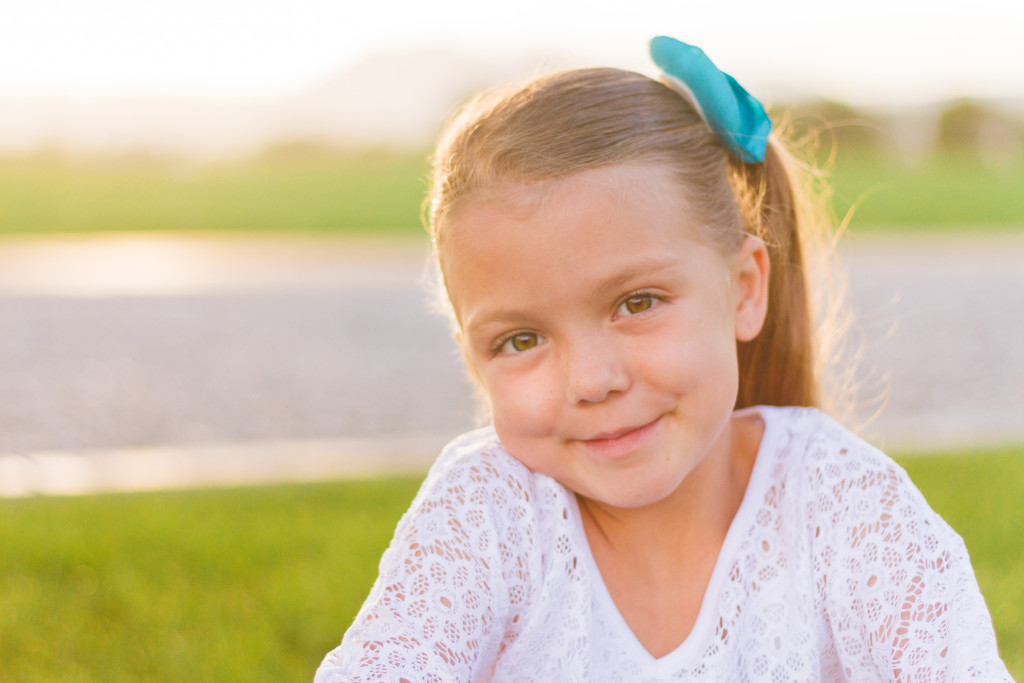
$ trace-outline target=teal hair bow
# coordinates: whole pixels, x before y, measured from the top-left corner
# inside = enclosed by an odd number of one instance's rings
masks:
[[[653,60],[665,75],[689,92],[703,118],[730,151],[744,161],[752,163],[763,161],[772,124],[760,102],[752,96],[729,75],[719,70],[701,49],[669,37],[659,36],[650,41],[650,53]]]

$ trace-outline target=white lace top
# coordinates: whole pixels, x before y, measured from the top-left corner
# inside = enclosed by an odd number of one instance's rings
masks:
[[[725,539],[696,622],[687,639],[673,652],[655,659],[639,643],[615,607],[591,556],[574,495],[551,478],[531,472],[504,451],[490,428],[466,434],[445,448],[398,527],[371,593],[339,647],[326,655],[314,683],[382,681],[436,682],[461,681],[912,681],[1011,680],[998,655],[992,624],[961,539],[931,509],[900,467],[815,409],[759,408],[767,426],[746,493]]]

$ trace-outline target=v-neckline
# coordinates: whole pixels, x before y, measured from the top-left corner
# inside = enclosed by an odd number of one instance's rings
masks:
[[[743,540],[750,525],[748,520],[761,500],[762,483],[765,478],[768,458],[764,455],[776,439],[774,418],[769,407],[760,406],[748,409],[758,413],[764,424],[764,429],[747,485],[739,507],[731,522],[717,557],[710,579],[703,595],[697,617],[689,633],[679,645],[661,657],[655,657],[644,647],[615,604],[593,555],[584,527],[578,501],[575,495],[570,495],[572,520],[578,544],[582,549],[583,560],[590,574],[590,582],[600,613],[608,615],[612,622],[609,626],[635,654],[636,660],[652,662],[657,668],[674,670],[685,661],[692,660],[698,654],[695,650],[705,644],[707,632],[714,627],[714,600],[709,601],[709,596],[717,596],[723,582],[727,579],[737,548]]]

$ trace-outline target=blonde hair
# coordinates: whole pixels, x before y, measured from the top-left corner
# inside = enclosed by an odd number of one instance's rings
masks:
[[[822,406],[816,314],[821,308],[811,300],[809,234],[826,223],[813,218],[809,196],[797,181],[796,162],[773,132],[763,164],[746,164],[728,153],[688,100],[664,84],[633,72],[603,68],[567,71],[539,77],[511,89],[486,94],[470,102],[453,120],[437,144],[426,210],[426,222],[443,275],[442,250],[446,217],[462,202],[501,183],[527,183],[558,178],[582,170],[630,162],[664,163],[676,176],[681,194],[705,227],[709,237],[725,254],[738,248],[747,233],[761,237],[767,245],[771,262],[768,317],[758,338],[738,345],[740,380],[737,408],[760,404]]]

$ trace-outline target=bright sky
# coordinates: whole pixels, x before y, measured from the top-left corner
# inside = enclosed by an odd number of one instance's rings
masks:
[[[488,56],[499,54],[519,58],[548,53],[578,55],[578,63],[620,66],[650,72],[645,45],[647,38],[661,32],[701,46],[721,67],[757,93],[759,87],[781,93],[812,93],[864,103],[907,104],[958,95],[1024,98],[1024,3],[1019,0],[846,0],[778,0],[751,4],[714,0],[403,0],[144,0],[23,0],[5,5],[0,22],[0,97],[25,97],[80,101],[138,95],[226,101],[260,99],[298,92],[322,81],[369,54],[385,50],[440,45]]]

